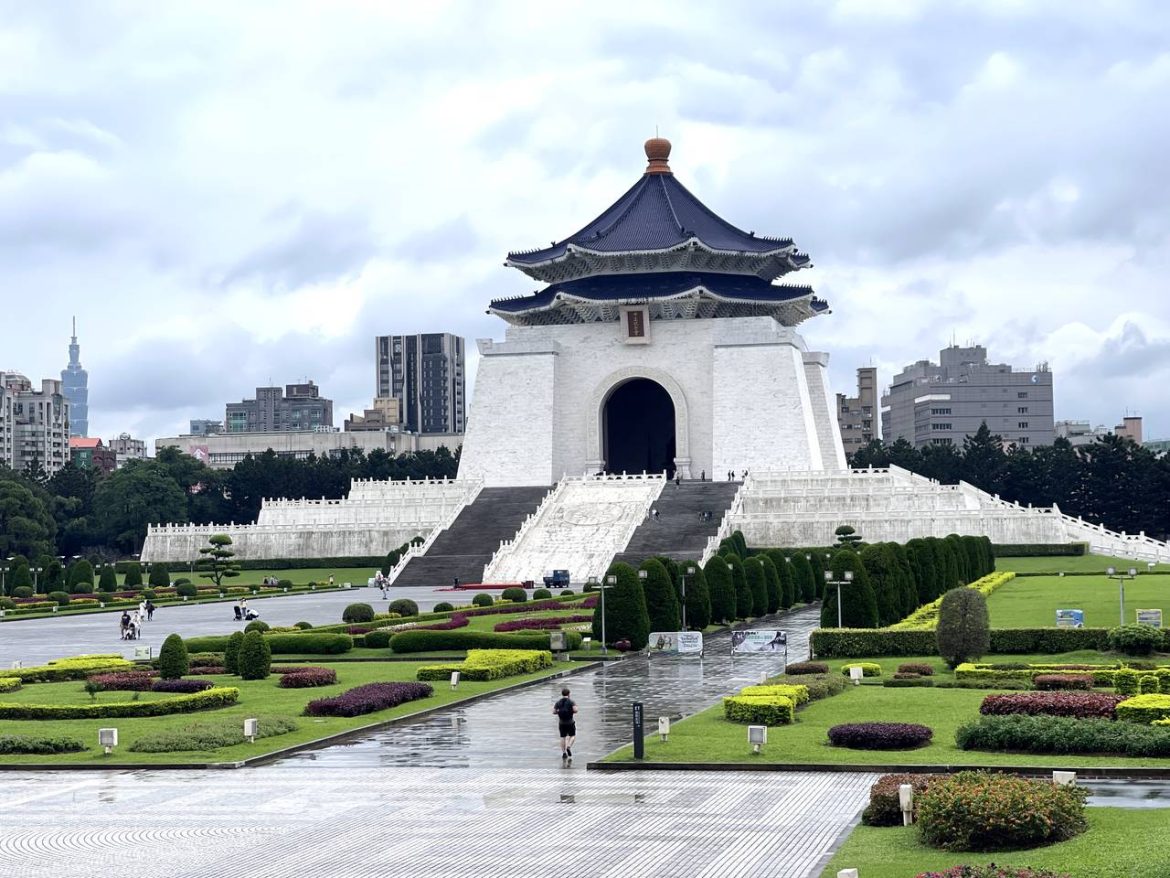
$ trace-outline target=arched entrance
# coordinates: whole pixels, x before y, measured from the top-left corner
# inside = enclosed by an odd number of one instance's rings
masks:
[[[669,478],[674,476],[676,449],[674,405],[669,394],[663,386],[651,379],[635,378],[618,385],[610,394],[603,405],[602,418],[603,451],[607,471],[615,473],[666,472]]]

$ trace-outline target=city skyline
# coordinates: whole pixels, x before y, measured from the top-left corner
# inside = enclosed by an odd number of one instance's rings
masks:
[[[506,253],[563,238],[639,171],[641,142],[657,128],[675,144],[671,162],[681,182],[743,228],[794,236],[818,263],[807,278],[835,311],[801,328],[811,347],[830,352],[833,390],[852,395],[858,365],[877,365],[882,389],[902,366],[957,339],[987,344],[1004,361],[1024,365],[1047,361],[1057,375],[1056,416],[1112,424],[1123,409],[1142,413],[1150,438],[1170,435],[1158,392],[1170,367],[1170,304],[1161,294],[1170,248],[1170,220],[1163,211],[1170,179],[1159,158],[1170,144],[1170,122],[1148,111],[1170,98],[1167,13],[1157,3],[1122,3],[1109,14],[1048,3],[963,7],[843,2],[816,9],[604,7],[574,17],[575,44],[566,48],[558,17],[424,9],[288,6],[289,28],[273,32],[263,14],[220,4],[199,10],[89,7],[69,12],[11,4],[1,23],[0,132],[0,287],[33,296],[48,313],[77,313],[91,373],[90,436],[180,433],[190,418],[214,414],[240,390],[311,373],[341,411],[360,411],[369,401],[369,338],[386,333],[452,332],[467,338],[467,397],[473,397],[477,337],[502,338],[503,324],[483,313],[489,299],[529,293],[532,286],[500,266]],[[67,327],[41,321],[9,338],[3,367],[37,378],[59,373]]]

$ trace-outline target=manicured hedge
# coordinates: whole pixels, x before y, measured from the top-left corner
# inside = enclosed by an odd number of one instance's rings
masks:
[[[233,687],[216,687],[202,692],[154,701],[139,701],[108,704],[44,705],[30,704],[0,703],[0,719],[24,720],[103,719],[112,718],[161,716],[179,713],[221,708],[236,703],[240,689]]]
[[[804,674],[793,676],[782,675],[777,677],[770,678],[766,685],[794,685],[806,688],[810,702],[833,696],[842,692],[849,686],[848,681],[839,675],[826,673],[814,675]]]
[[[829,667],[827,663],[814,661],[808,661],[806,662],[798,662],[790,664],[785,667],[785,674],[790,675],[826,674],[829,673]]]
[[[208,680],[172,679],[161,679],[154,682],[150,687],[151,691],[188,694],[205,691],[212,688],[214,684]]]
[[[876,663],[864,662],[853,662],[841,666],[840,669],[841,674],[847,677],[851,677],[851,668],[858,667],[862,669],[863,677],[869,678],[882,676],[882,670],[880,665]]]
[[[237,720],[201,720],[187,726],[145,734],[136,739],[128,748],[131,752],[162,752],[205,751],[242,744],[246,741],[241,723]],[[294,731],[299,727],[295,721],[287,717],[262,715],[257,717],[258,723],[257,739],[270,737]]]
[[[1159,720],[1170,717],[1170,695],[1154,694],[1141,694],[1122,701],[1116,707],[1116,719],[1127,722],[1146,724]]]
[[[806,703],[810,700],[809,689],[807,685],[798,685],[769,683],[744,687],[737,693],[742,696],[783,696],[789,698],[798,706]]]
[[[1106,693],[1084,692],[1056,692],[1048,691],[989,695],[984,698],[979,709],[982,715],[1036,715],[1112,719],[1117,705],[1124,700],[1124,696]]]
[[[364,646],[368,648],[388,648],[394,632],[382,630],[375,630],[364,635]]]
[[[277,685],[282,688],[307,688],[332,685],[337,682],[336,672],[333,668],[316,667],[298,668],[291,672],[282,673]]]
[[[433,624],[424,625],[420,625],[416,628],[410,630],[417,630],[440,631],[453,630],[466,627],[470,624],[470,620],[466,614],[457,613],[445,621]]]
[[[795,705],[793,699],[780,695],[753,696],[749,694],[723,697],[724,718],[732,722],[752,724],[761,724],[771,726],[793,723]]]
[[[1083,719],[1067,717],[1010,715],[1006,716],[982,716],[976,721],[961,726],[956,732],[956,743],[959,749],[996,752],[1011,751],[1076,755],[1117,754],[1133,757],[1170,757],[1170,728],[1101,719]]]
[[[302,634],[271,634],[264,636],[273,654],[299,654],[324,655],[348,652],[353,646],[353,637],[347,634],[319,633],[315,630]],[[204,636],[186,639],[185,643],[189,652],[222,652],[226,650],[229,636]]]
[[[353,717],[392,708],[401,704],[431,696],[434,690],[429,684],[410,682],[372,683],[350,689],[340,695],[308,702],[303,713],[309,716],[330,716]]]
[[[0,677],[0,693],[16,691],[22,688],[22,683],[21,679],[14,677]]]
[[[1029,867],[1000,866],[993,863],[986,864],[964,864],[951,867],[942,871],[920,872],[915,878],[1074,878],[1068,872],[1056,872],[1046,869],[1036,869]]]
[[[567,616],[520,619],[501,622],[494,625],[493,630],[500,633],[527,630],[551,630],[560,628],[562,625],[588,622],[592,621],[592,615],[580,614]]]
[[[63,753],[81,752],[87,749],[86,745],[77,739],[62,737],[48,737],[13,735],[2,735],[0,739],[0,755],[53,755]]]
[[[1011,557],[1046,557],[1083,556],[1087,554],[1088,543],[1080,543],[1050,544],[991,544],[996,558]]]
[[[7,670],[3,673],[7,677],[17,677],[25,683],[56,682],[85,679],[92,674],[105,672],[128,671],[135,667],[133,663],[119,656],[113,655],[82,656],[55,661],[43,666],[36,666]]]
[[[149,691],[155,681],[154,676],[151,672],[136,671],[97,674],[87,677],[87,683],[101,691],[111,690],[118,691]]]
[[[817,629],[812,632],[810,641],[813,652],[818,658],[854,658],[888,656],[912,656],[932,654],[938,650],[934,631],[921,631],[874,629]],[[991,629],[990,653],[1003,654],[1054,654],[1083,650],[1103,650],[1108,648],[1108,629],[1089,628],[1073,629],[1039,628],[1035,629]],[[1170,629],[1164,629],[1162,651],[1170,651]]]
[[[933,676],[934,670],[932,665],[925,663],[903,663],[898,666],[897,673],[914,674],[921,676]]]
[[[929,677],[925,677],[915,674],[895,674],[894,676],[882,682],[883,687],[890,688],[911,688],[934,687],[934,680]]]
[[[1040,690],[1092,690],[1094,680],[1092,674],[1035,674],[1033,678],[1033,685]]]
[[[835,746],[844,746],[852,749],[875,750],[892,750],[913,749],[929,743],[933,734],[930,728],[921,724],[880,722],[866,722],[862,723],[840,724],[831,727],[828,731],[829,740]]]
[[[477,649],[511,649],[548,650],[550,646],[549,633],[513,634],[502,634],[474,631],[431,631],[414,629],[397,633],[390,640],[390,649],[399,654],[432,651]],[[583,638],[579,632],[566,632],[566,644],[570,650],[579,648]]]
[[[535,672],[552,666],[553,661],[551,652],[544,650],[510,649],[470,649],[464,662],[427,666],[418,669],[416,676],[419,681],[448,679],[452,672],[459,672],[463,680],[483,681],[499,679],[509,676]]]

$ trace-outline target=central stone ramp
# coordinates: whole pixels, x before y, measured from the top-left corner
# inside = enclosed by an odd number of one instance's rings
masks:
[[[483,580],[484,569],[501,543],[514,535],[525,519],[535,513],[550,487],[521,487],[517,488],[483,488],[474,502],[463,509],[448,529],[439,534],[424,555],[411,558],[394,581],[394,586],[416,586],[431,587],[452,585],[455,577],[462,583],[477,583]]]
[[[614,554],[625,548],[636,529],[647,517],[665,484],[663,475],[612,475],[563,478],[533,516],[526,521],[514,538],[502,544],[484,572],[484,582],[500,583],[532,580],[539,583],[547,572],[558,569],[568,570],[572,583],[579,586],[591,576],[603,576]]]
[[[665,486],[654,507],[659,514],[657,519],[649,518],[639,526],[624,551],[615,556],[613,560],[625,562],[636,566],[648,557],[663,556],[678,560],[699,560],[710,538],[716,536],[725,513],[729,509],[741,483],[733,482],[684,481],[678,486],[672,483]],[[702,514],[710,512],[709,519]]]

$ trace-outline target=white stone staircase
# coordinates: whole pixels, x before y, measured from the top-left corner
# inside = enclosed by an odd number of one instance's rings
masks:
[[[639,524],[644,521],[665,484],[664,475],[623,475],[564,477],[521,527],[513,539],[502,543],[485,568],[483,581],[492,583],[532,581],[539,582],[547,572],[556,569],[568,569],[573,583],[582,584],[591,576],[603,577],[612,558],[626,547]]]

